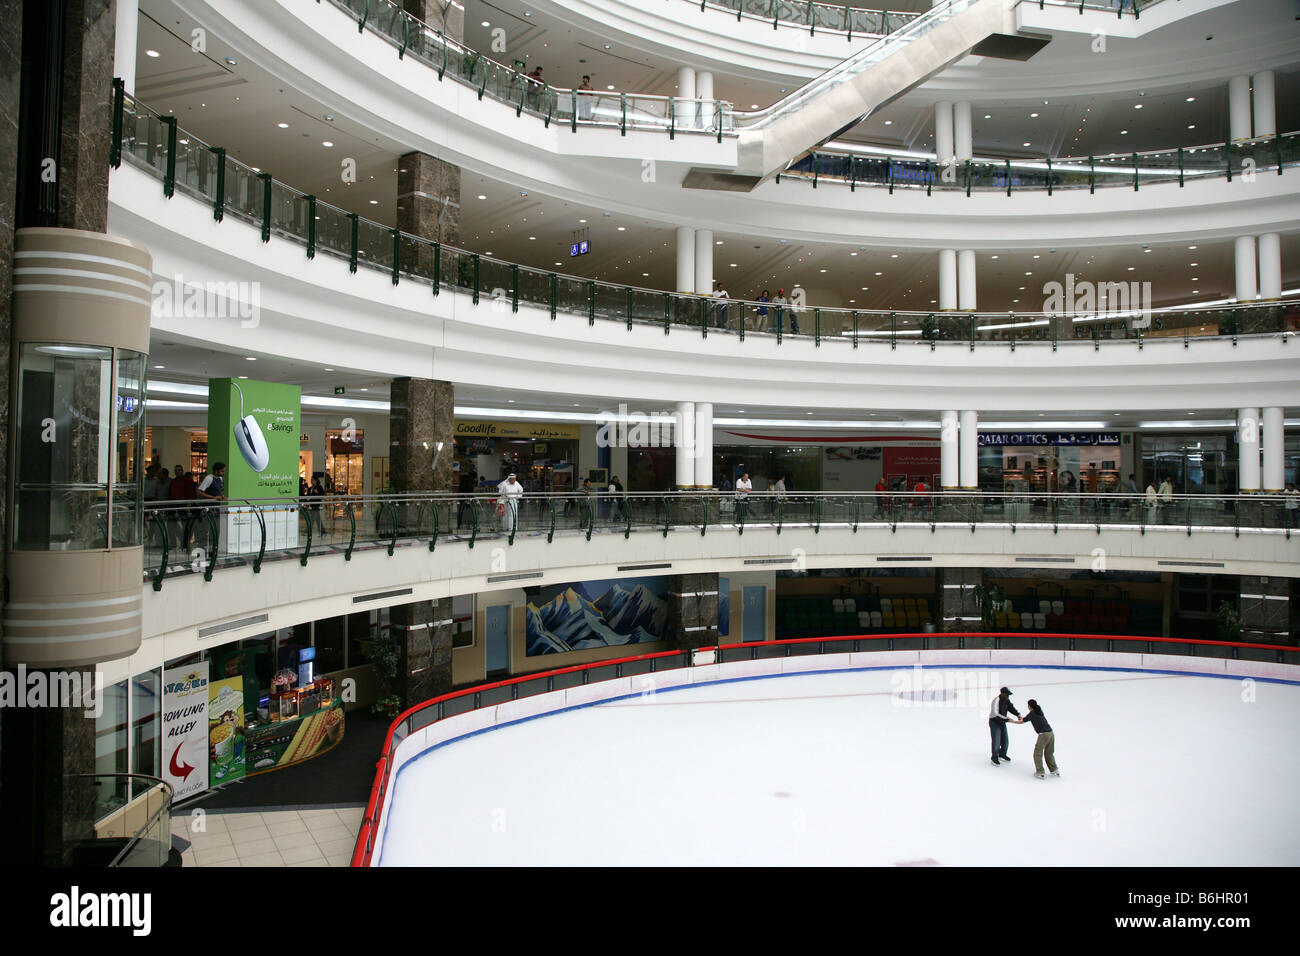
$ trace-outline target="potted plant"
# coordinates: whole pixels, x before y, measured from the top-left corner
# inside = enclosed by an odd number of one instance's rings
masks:
[[[370,638],[360,641],[362,652],[374,668],[379,685],[378,695],[371,707],[372,713],[394,718],[404,709],[404,698],[397,692],[401,665],[401,646],[391,629],[385,628],[371,634]]]
[[[1242,620],[1238,609],[1234,604],[1225,601],[1220,603],[1216,616],[1217,629],[1220,640],[1233,642],[1240,640],[1242,629]]]

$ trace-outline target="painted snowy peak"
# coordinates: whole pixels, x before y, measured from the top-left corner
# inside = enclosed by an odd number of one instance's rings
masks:
[[[563,652],[588,648],[660,641],[667,616],[666,604],[641,585],[631,590],[615,584],[595,601],[588,600],[573,588],[568,588],[541,607],[529,603],[526,613],[529,655]]]

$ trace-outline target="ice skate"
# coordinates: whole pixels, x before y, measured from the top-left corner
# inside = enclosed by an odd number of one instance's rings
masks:
[[[1059,770],[1053,770],[1049,772],[1051,773],[1051,775],[1055,777],[1060,777],[1061,775]]]
[[[1040,771],[1034,773],[1034,776],[1038,779],[1045,779],[1045,774]]]

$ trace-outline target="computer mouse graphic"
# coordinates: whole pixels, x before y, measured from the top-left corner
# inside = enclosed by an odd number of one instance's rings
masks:
[[[269,466],[270,455],[265,436],[253,415],[244,415],[243,397],[242,389],[237,383],[233,383],[240,395],[240,411],[241,417],[234,427],[234,435],[237,446],[243,458],[254,472],[261,473]]]
[[[243,418],[235,425],[234,432],[237,446],[244,459],[254,472],[261,473],[269,466],[270,455],[266,440],[255,418],[250,415]]]

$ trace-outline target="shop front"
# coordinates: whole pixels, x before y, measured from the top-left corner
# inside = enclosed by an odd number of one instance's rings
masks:
[[[1073,493],[1085,494],[1114,493],[1123,491],[1123,480],[1133,469],[1132,434],[1117,432],[982,432],[979,436],[979,487],[980,491],[1022,494]]]
[[[493,490],[512,471],[527,493],[561,493],[575,490],[580,429],[578,425],[493,421],[457,421],[455,425],[455,468],[459,475],[477,475],[476,490]]]

